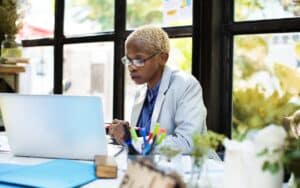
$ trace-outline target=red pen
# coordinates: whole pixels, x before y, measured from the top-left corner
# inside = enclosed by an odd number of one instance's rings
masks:
[[[153,135],[153,133],[151,131],[150,134],[148,136],[147,142],[149,143]]]
[[[162,128],[159,128],[159,132],[158,130],[159,134],[164,133],[166,133],[166,129]]]

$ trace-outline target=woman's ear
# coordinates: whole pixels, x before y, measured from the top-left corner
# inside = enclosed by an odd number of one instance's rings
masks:
[[[161,53],[160,56],[159,55],[161,61],[160,62],[161,65],[165,65],[168,60],[169,56],[169,54],[167,53]]]

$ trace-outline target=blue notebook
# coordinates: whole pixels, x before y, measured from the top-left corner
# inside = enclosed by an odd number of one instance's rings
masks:
[[[26,165],[21,165],[6,163],[0,163],[0,174],[10,172],[8,171],[12,171],[23,167]]]
[[[0,174],[9,172],[20,168],[24,167],[23,165],[19,165],[6,163],[0,163]],[[13,184],[0,183],[0,188],[19,188],[23,186],[11,185]]]
[[[26,166],[21,167],[23,168],[17,168],[13,170],[10,170],[4,173],[0,173],[0,182],[15,185],[37,187],[53,187],[60,188],[73,187],[77,187],[86,184],[98,178],[95,175],[95,168],[93,163],[87,163],[70,160],[57,159],[52,161],[36,165]],[[7,185],[3,184],[4,188]],[[0,187],[1,188],[1,183]]]

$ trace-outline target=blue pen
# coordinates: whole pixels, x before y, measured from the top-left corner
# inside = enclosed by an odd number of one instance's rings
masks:
[[[147,154],[147,151],[149,151],[151,147],[149,143],[147,142],[146,135],[146,128],[142,128],[141,127],[140,132],[143,138],[143,143],[144,141],[142,148],[142,154],[145,155]]]
[[[157,136],[154,136],[153,139],[152,144],[150,144],[148,143],[144,149],[143,151],[143,155],[147,155],[151,154],[154,149],[156,145],[156,142]]]
[[[135,155],[140,154],[134,147],[131,142],[131,140],[127,140],[126,142],[128,149],[128,153],[132,155]]]
[[[145,128],[141,128],[140,131],[143,138],[143,141],[145,145],[147,144],[146,135],[146,129]]]

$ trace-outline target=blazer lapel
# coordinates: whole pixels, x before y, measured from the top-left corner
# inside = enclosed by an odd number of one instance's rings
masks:
[[[137,97],[133,106],[132,112],[131,115],[131,125],[133,126],[137,126],[137,122],[142,108],[143,106],[147,91],[147,86],[144,86],[140,91],[138,96]]]
[[[157,98],[155,104],[151,120],[151,132],[154,128],[156,123],[157,123],[158,119],[162,106],[163,103],[165,98],[166,93],[169,87],[172,73],[174,72],[170,67],[166,66],[165,66],[161,82]]]

